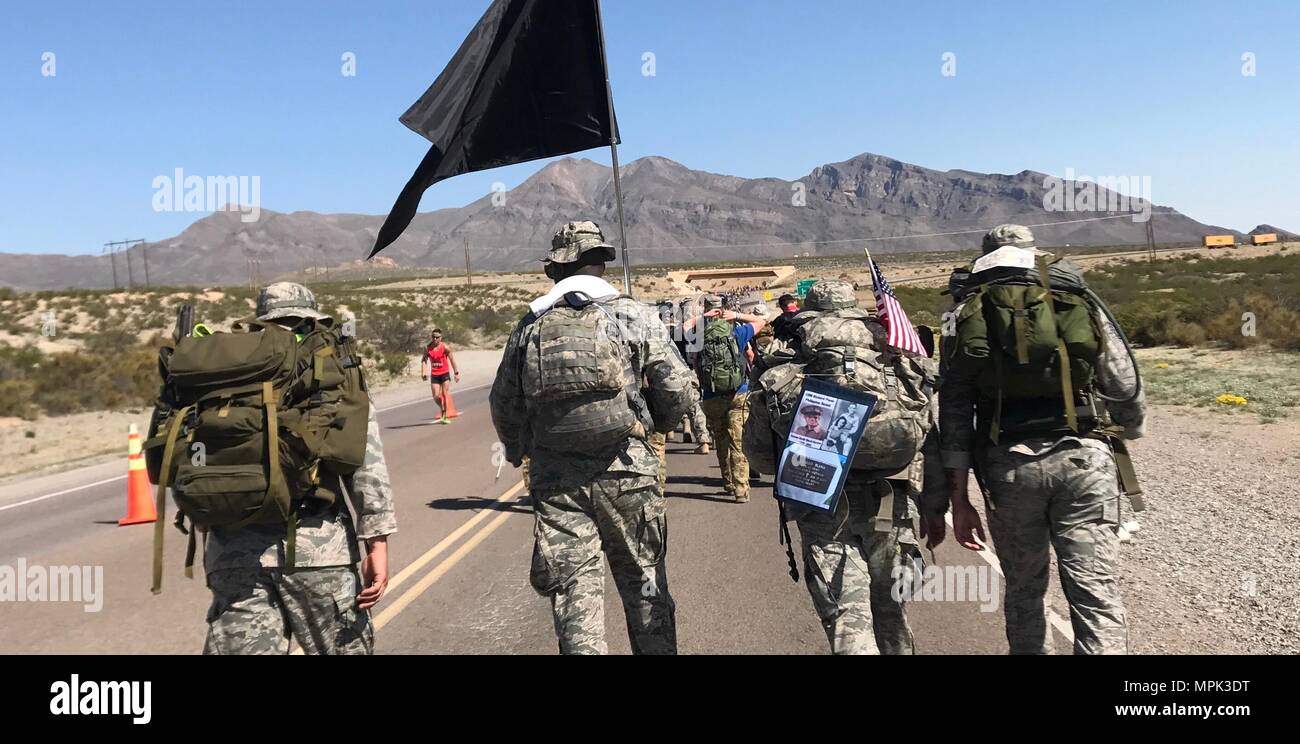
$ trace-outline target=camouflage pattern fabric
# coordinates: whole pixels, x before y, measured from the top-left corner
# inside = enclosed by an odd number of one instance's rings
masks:
[[[810,287],[803,303],[803,309],[808,310],[830,311],[857,307],[858,303],[855,291],[851,283],[840,280],[822,280],[817,282]]]
[[[807,587],[834,655],[913,654],[913,637],[903,605],[892,597],[895,566],[911,571],[920,554],[913,531],[910,505],[903,484],[894,484],[894,518],[888,531],[879,530],[875,519],[890,482],[850,478],[833,514],[797,505],[790,511],[799,528]]]
[[[990,230],[982,240],[982,247],[984,254],[1005,246],[1013,246],[1021,248],[1034,248],[1035,238],[1031,230],[1027,227],[1015,224],[1001,224]]]
[[[256,314],[260,320],[268,321],[284,318],[308,318],[320,320],[330,317],[320,311],[313,293],[305,286],[291,282],[276,282],[262,289],[256,300]]]
[[[662,433],[654,432],[648,439],[648,445],[659,461],[658,482],[661,493],[666,485],[666,447],[667,435]]]
[[[208,585],[214,598],[207,617],[208,632],[203,651],[204,655],[223,655],[288,654],[291,636],[309,654],[344,655],[370,655],[373,651],[373,629],[369,613],[357,608],[356,600],[361,583],[358,573],[351,567],[309,569],[288,573],[275,569],[230,569],[208,573]]]
[[[507,343],[489,398],[494,428],[505,449],[506,460],[519,467],[524,456],[530,457],[530,487],[535,491],[539,489],[578,487],[607,472],[622,472],[658,480],[659,461],[643,437],[630,436],[621,445],[585,452],[562,451],[548,447],[548,442],[536,435],[522,383],[523,352],[531,342],[535,318],[531,313],[519,323]],[[619,298],[607,304],[620,323],[627,354],[624,360],[625,400],[637,411],[646,433],[671,431],[699,400],[698,379],[673,347],[654,309],[627,298]]]
[[[742,446],[744,425],[748,414],[748,393],[723,393],[701,402],[717,458],[725,492],[737,500],[742,502],[749,500],[749,463]]]
[[[577,261],[584,252],[595,249],[607,250],[608,260],[613,260],[615,248],[606,242],[599,226],[592,221],[576,221],[565,224],[552,236],[552,246],[545,260],[554,263],[571,263]]]
[[[1106,442],[1081,438],[1070,445],[1055,447],[1052,439],[989,448],[983,455],[983,473],[990,492],[989,528],[1006,580],[1005,616],[1008,642],[1011,654],[1046,654],[1052,651],[1044,604],[1049,577],[1049,548],[1055,548],[1061,584],[1070,607],[1076,654],[1127,654],[1126,615],[1118,587],[1120,498],[1115,460]],[[1032,454],[1042,447],[1052,447],[1046,454]]]
[[[335,490],[335,505],[312,506],[319,502],[309,501],[300,516],[296,537],[296,568],[355,565],[361,558],[357,541],[395,533],[397,526],[389,475],[383,451],[378,420],[372,404],[368,419],[366,452],[363,465],[348,478],[321,472],[321,487]],[[286,527],[282,524],[260,524],[238,529],[213,529],[208,534],[204,549],[204,565],[208,573],[236,568],[278,568],[284,566]],[[342,494],[345,490],[350,500],[351,512],[357,516],[355,525],[348,509],[342,508]]]
[[[533,491],[535,542],[530,579],[536,592],[551,599],[555,629],[561,654],[606,654],[604,607],[604,566],[600,553],[607,555],[613,577],[623,604],[630,642],[634,654],[675,654],[677,649],[675,630],[675,606],[669,593],[665,562],[667,533],[665,502],[655,480],[612,473],[597,477],[584,486]]]
[[[689,424],[691,436],[696,443],[712,443],[713,441],[708,429],[707,420],[701,405],[698,401],[686,418],[687,423]]]

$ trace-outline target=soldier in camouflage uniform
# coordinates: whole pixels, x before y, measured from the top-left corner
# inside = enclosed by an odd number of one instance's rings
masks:
[[[238,529],[213,529],[208,533],[204,549],[205,569],[213,600],[207,616],[208,628],[204,654],[285,654],[293,638],[307,654],[370,654],[373,650],[373,630],[368,610],[383,596],[388,580],[387,537],[396,531],[395,511],[374,405],[369,412],[366,452],[363,465],[347,478],[321,472],[319,487],[333,490],[336,499],[329,506],[315,499],[304,502],[296,532],[296,562],[290,571],[284,566],[286,529],[283,524],[257,524]],[[257,297],[257,317],[292,329],[304,319],[324,319],[311,292],[300,284],[280,282],[267,286]],[[356,520],[343,505],[345,492]],[[358,543],[366,544],[364,561]]]
[[[942,489],[924,485],[940,481],[937,433],[933,427],[937,398],[931,395],[930,428],[923,447],[908,467],[894,474],[849,470],[843,493],[833,513],[789,502],[786,514],[799,525],[806,584],[834,655],[897,655],[914,653],[913,636],[907,620],[904,602],[894,597],[893,588],[904,572],[915,572],[920,564],[920,553],[913,527],[914,518],[921,517],[923,525],[942,524],[948,501]],[[809,289],[804,306],[805,310],[822,311],[856,307],[858,302],[851,283],[824,279]],[[920,586],[920,575],[910,578],[910,586]],[[877,333],[878,347],[884,349],[883,336]]]
[[[719,318],[733,325],[732,333],[741,356],[741,382],[737,390],[712,393],[706,390],[700,402],[717,460],[725,494],[739,503],[747,503],[750,498],[751,469],[743,451],[741,442],[744,423],[748,415],[749,373],[746,351],[753,337],[766,326],[766,319],[760,316],[740,313],[724,308],[724,298],[710,294],[703,299],[704,314],[686,319],[683,324],[684,333],[696,340],[697,345],[703,345],[704,329],[711,319]],[[706,374],[697,359],[695,372],[698,376]]]
[[[670,300],[660,304],[660,318],[669,317],[665,322],[673,344],[687,364],[691,365],[692,346],[697,346],[700,339],[698,334],[692,334],[689,339],[683,328],[683,321],[691,312],[692,300],[684,299],[675,307]],[[697,403],[683,420],[683,442],[691,441],[697,444],[694,454],[710,454],[711,437],[702,407]]]
[[[967,495],[969,469],[976,465],[987,490],[989,527],[1006,580],[1005,618],[1011,654],[1051,653],[1052,646],[1046,623],[1044,600],[1049,578],[1049,550],[1055,548],[1062,587],[1070,608],[1075,654],[1121,654],[1127,651],[1126,615],[1118,588],[1119,519],[1120,497],[1116,457],[1107,441],[1088,432],[1017,437],[1004,435],[991,444],[985,427],[991,402],[982,400],[976,385],[978,370],[954,364],[955,336],[945,333],[940,401],[941,455],[952,505],[954,537],[968,549],[979,550],[972,534],[984,538],[980,520]],[[1106,401],[1099,423],[1119,427],[1125,440],[1142,436],[1145,406],[1132,360],[1117,329],[1105,313],[1096,312],[1102,343],[1095,384],[1101,393],[1120,402]],[[1000,225],[984,236],[984,254],[1008,245],[1040,254],[1030,229],[1019,225]]]
[[[546,273],[556,284],[552,291],[535,301],[509,338],[490,396],[491,415],[507,459],[516,466],[529,457],[530,490],[535,516],[535,544],[530,579],[537,593],[550,598],[561,654],[602,654],[607,650],[604,634],[604,552],[623,604],[632,651],[639,654],[672,654],[676,652],[675,610],[666,575],[666,506],[659,483],[660,461],[647,442],[652,432],[669,432],[698,401],[698,388],[694,376],[671,346],[666,329],[653,310],[624,296],[600,277],[615,254],[594,222],[569,222],[556,233],[546,260]],[[627,405],[637,417],[636,432],[612,446],[578,452],[537,433],[547,428],[547,411],[525,393],[524,358],[538,347],[539,320],[572,297],[586,297],[615,315],[621,336],[623,395],[614,405]]]

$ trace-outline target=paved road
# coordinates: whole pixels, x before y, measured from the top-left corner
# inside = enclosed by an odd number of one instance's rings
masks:
[[[556,653],[548,603],[534,594],[527,582],[533,519],[517,473],[507,464],[498,479],[492,462],[494,437],[486,405],[486,387],[465,387],[456,399],[464,415],[449,426],[431,425],[432,403],[419,399],[382,410],[380,418],[398,506],[400,532],[391,540],[393,583],[376,613],[378,651],[385,653]],[[79,603],[0,603],[0,653],[194,653],[202,648],[207,595],[202,580],[182,577],[184,538],[168,524],[164,593],[149,594],[152,526],[116,527],[124,505],[124,481],[116,480],[33,501],[50,493],[115,476],[100,469],[61,475],[57,487],[36,495],[8,488],[0,496],[0,565],[87,565],[104,567],[103,610],[87,613]],[[756,488],[752,502],[741,506],[722,499],[715,457],[690,454],[690,445],[669,445],[669,577],[678,608],[679,644],[683,653],[826,653],[826,642],[803,584],[794,584],[786,573],[785,555],[777,542],[776,508],[767,487]],[[978,601],[911,603],[918,653],[1005,653],[1001,611],[980,612]],[[629,652],[621,609],[610,584],[605,622],[612,653]],[[953,546],[950,540],[937,551],[938,564],[982,565],[980,556]],[[1057,636],[1057,649],[1068,650],[1068,643]]]

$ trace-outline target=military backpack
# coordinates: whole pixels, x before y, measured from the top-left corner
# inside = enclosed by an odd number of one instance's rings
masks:
[[[745,372],[745,358],[736,339],[732,322],[718,318],[708,319],[703,332],[702,346],[697,359],[698,370],[701,387],[704,391],[713,394],[733,392],[739,389],[744,382]]]
[[[1072,263],[1039,254],[1034,269],[993,269],[975,274],[963,269],[951,286],[955,297],[962,303],[956,317],[954,353],[948,364],[970,368],[982,398],[991,406],[984,419],[994,443],[1005,433],[1031,433],[1030,429],[1085,431],[1095,420],[1091,393],[1103,341],[1094,303],[1079,270]]]
[[[531,424],[533,447],[559,452],[586,453],[619,445],[632,436],[645,437],[645,428],[628,399],[628,390],[640,387],[627,379],[626,364],[627,348],[622,325],[615,316],[608,299],[594,300],[580,293],[572,292],[533,322],[527,332],[523,354],[522,385]]]
[[[309,498],[332,503],[335,488],[318,488],[323,477],[347,476],[361,466],[365,458],[370,400],[353,340],[329,320],[305,322],[292,331],[274,323],[253,320],[238,322],[231,332],[198,336],[184,335],[160,353],[161,392],[155,407],[146,449],[151,479],[157,484],[159,522],[155,535],[154,589],[161,587],[162,515],[169,486],[178,510],[176,525],[191,536],[185,570],[190,574],[194,556],[194,529],[237,529],[256,524],[286,524],[286,566],[293,567],[298,507]]]
[[[797,349],[782,348],[766,363],[750,401],[750,414],[744,429],[744,449],[751,462],[760,472],[775,473],[775,451],[788,435],[804,378],[810,376],[876,396],[877,400],[851,468],[888,477],[908,468],[919,452],[930,426],[929,405],[934,393],[930,379],[921,361],[888,348],[884,327],[869,313],[853,306],[829,311],[804,310],[796,319]]]

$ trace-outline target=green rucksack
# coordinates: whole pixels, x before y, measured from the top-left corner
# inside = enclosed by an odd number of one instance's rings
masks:
[[[745,375],[743,354],[736,340],[732,323],[720,318],[715,318],[708,321],[704,330],[701,350],[698,357],[699,376],[702,389],[713,394],[737,391],[744,382]]]
[[[962,292],[953,292],[964,302],[956,318],[955,353],[949,363],[970,368],[973,364],[977,387],[983,398],[994,405],[988,421],[991,439],[996,443],[1005,426],[1004,411],[1014,402],[1017,416],[1028,420],[1060,420],[1063,412],[1065,425],[1077,434],[1080,430],[1077,403],[1091,391],[1103,342],[1092,302],[1079,272],[1071,264],[1039,255],[1035,270],[999,270],[990,276],[969,275]]]
[[[295,533],[299,506],[307,499],[333,502],[334,490],[320,487],[323,467],[329,475],[349,475],[364,463],[370,401],[354,343],[329,321],[307,321],[294,330],[254,320],[237,323],[231,333],[182,337],[159,353],[163,383],[146,446],[151,479],[157,484],[157,521],[154,550],[154,592],[160,591],[163,521],[166,488],[170,487],[178,510],[176,525],[190,535],[185,574],[192,575],[196,529],[237,529],[255,524],[286,523],[286,567],[295,562]]]

